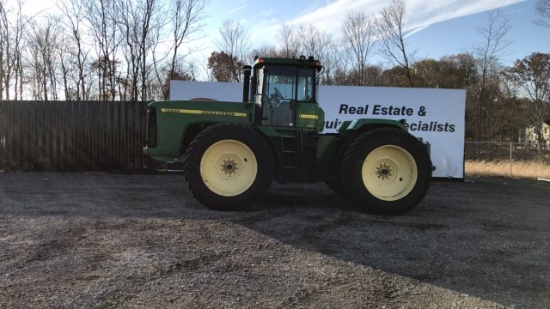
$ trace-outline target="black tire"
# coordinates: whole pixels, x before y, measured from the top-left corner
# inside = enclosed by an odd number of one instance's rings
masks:
[[[341,165],[344,158],[346,152],[354,138],[349,138],[348,140],[344,141],[336,153],[334,160],[333,174],[336,175],[336,179],[328,180],[324,183],[332,190],[336,193],[342,196],[346,195],[342,178],[341,169]]]
[[[387,127],[375,129],[364,133],[355,139],[346,152],[342,165],[342,178],[346,195],[363,211],[384,215],[395,215],[403,213],[417,206],[425,196],[429,188],[432,175],[432,164],[425,145],[413,136],[403,130],[396,128]]]
[[[198,201],[209,208],[217,210],[237,210],[244,209],[251,205],[256,198],[267,191],[273,178],[273,157],[265,138],[253,129],[244,125],[231,123],[223,123],[211,126],[200,132],[193,140],[186,151],[183,166],[183,172],[189,190]]]

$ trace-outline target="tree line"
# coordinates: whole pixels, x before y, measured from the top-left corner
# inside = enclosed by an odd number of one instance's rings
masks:
[[[173,0],[169,1],[153,0],[77,0],[57,1],[58,14],[39,14],[32,16],[23,15],[23,0],[0,0],[0,59],[2,71],[0,71],[0,100],[18,100],[22,99],[39,100],[116,100],[143,101],[167,97],[169,79],[193,79],[195,70],[192,63],[185,60],[192,52],[187,46],[201,28],[207,0]]]
[[[501,62],[511,43],[507,36],[511,27],[509,17],[498,10],[487,13],[487,24],[478,31],[483,43],[466,52],[434,59],[417,59],[416,52],[407,45],[406,4],[405,0],[393,0],[379,12],[369,16],[359,11],[350,11],[342,18],[338,36],[310,25],[281,24],[273,45],[252,46],[248,31],[239,21],[224,20],[207,63],[198,63],[194,58],[193,41],[199,37],[208,5],[207,0],[76,0],[58,1],[59,14],[23,15],[23,0],[0,0],[0,100],[111,100],[144,101],[169,98],[169,80],[193,80],[204,79],[223,82],[241,82],[241,65],[252,63],[254,55],[284,57],[311,56],[321,60],[325,68],[320,77],[320,84],[331,85],[418,87],[466,89],[466,135],[467,139],[508,141],[521,139],[520,129],[530,126],[534,127],[540,142],[543,142],[542,122],[550,123],[550,54],[538,50],[507,67]],[[537,0],[535,8],[538,18],[533,22],[542,27],[550,27],[550,0]]]

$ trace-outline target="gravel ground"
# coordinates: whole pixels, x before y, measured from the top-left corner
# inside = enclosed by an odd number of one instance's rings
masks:
[[[322,184],[282,186],[274,184],[265,198],[250,210],[241,212],[219,212],[208,210],[194,200],[186,189],[181,174],[135,174],[0,172],[0,308],[92,308],[412,308],[548,308],[550,301],[550,182],[491,178],[468,179],[464,182],[434,182],[424,201],[411,212],[394,218],[363,214],[346,207],[346,202]]]

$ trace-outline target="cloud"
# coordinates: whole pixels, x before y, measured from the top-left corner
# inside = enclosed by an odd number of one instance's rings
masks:
[[[410,31],[410,35],[428,27],[433,24],[449,20],[495,9],[526,1],[526,0],[444,0],[437,1],[428,0],[406,0],[406,31]],[[283,21],[297,26],[302,25],[313,25],[320,30],[324,30],[338,37],[341,30],[340,24],[349,11],[360,11],[364,13],[368,16],[374,16],[380,12],[383,8],[389,5],[389,1],[369,0],[336,0],[325,2],[323,6],[292,20]],[[280,25],[272,25],[272,29],[281,26]]]
[[[230,10],[225,13],[226,15],[230,15],[241,11],[245,9],[247,6],[248,5],[243,5],[241,6]]]
[[[418,26],[420,27],[412,28],[408,29],[408,31],[404,37],[405,38],[406,38],[427,28],[429,26]]]

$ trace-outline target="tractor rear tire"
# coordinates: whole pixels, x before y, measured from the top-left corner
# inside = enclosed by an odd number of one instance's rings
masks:
[[[346,152],[341,169],[343,182],[347,197],[351,199],[361,210],[371,213],[386,215],[395,215],[403,213],[417,206],[425,196],[429,188],[432,175],[432,164],[427,150],[424,144],[402,129],[388,127],[375,129],[362,134],[353,141]]]
[[[208,127],[199,133],[190,144],[186,152],[183,167],[183,172],[189,190],[198,201],[210,209],[221,210],[239,210],[244,209],[251,205],[256,198],[267,191],[273,178],[273,157],[265,138],[260,133],[245,125],[230,123],[223,123]]]

